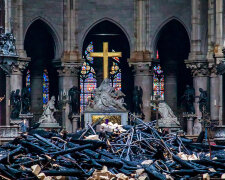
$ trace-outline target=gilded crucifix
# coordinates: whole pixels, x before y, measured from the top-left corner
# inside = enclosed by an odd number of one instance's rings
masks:
[[[108,42],[103,42],[103,52],[92,52],[90,53],[90,57],[103,57],[103,79],[109,78],[108,77],[108,58],[111,57],[122,57],[122,52],[108,52]]]

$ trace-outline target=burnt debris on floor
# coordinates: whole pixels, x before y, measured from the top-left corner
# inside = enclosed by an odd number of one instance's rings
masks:
[[[158,179],[162,180],[171,179],[190,179],[194,177],[209,178],[207,177],[221,178],[225,172],[225,146],[217,145],[210,145],[206,143],[196,143],[191,140],[172,133],[162,133],[155,128],[154,122],[147,123],[137,118],[133,118],[134,125],[121,126],[109,125],[98,125],[98,123],[91,125],[79,132],[74,134],[51,132],[40,130],[32,130],[27,133],[21,134],[21,136],[6,144],[0,146],[0,177],[4,179],[87,179],[91,180],[98,179],[116,179],[120,180],[127,179]]]

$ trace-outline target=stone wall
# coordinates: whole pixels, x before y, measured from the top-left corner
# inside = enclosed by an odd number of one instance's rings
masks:
[[[151,0],[150,3],[150,33],[151,45],[151,49],[156,50],[153,48],[155,48],[157,41],[157,36],[162,27],[173,18],[179,21],[183,24],[187,31],[190,38],[191,26],[191,0]]]
[[[78,0],[78,36],[79,48],[81,51],[82,47],[84,38],[90,28],[102,20],[106,19],[111,20],[125,31],[125,35],[127,33],[129,37],[128,38],[130,41],[130,46],[133,47],[134,41],[134,31],[133,33],[134,25],[134,1],[132,0],[84,0]]]
[[[23,26],[24,31],[24,35],[23,39],[25,38],[25,34],[32,22],[39,18],[40,18],[49,25],[53,32],[56,37],[53,38],[57,37],[58,41],[59,51],[61,51],[61,49],[63,42],[63,0],[23,0],[23,16],[24,28]]]

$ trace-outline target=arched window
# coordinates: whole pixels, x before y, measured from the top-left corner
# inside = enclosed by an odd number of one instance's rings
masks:
[[[161,68],[160,64],[158,64],[154,66],[153,69],[153,96],[155,97],[159,95],[162,101],[163,99],[164,101],[164,76],[162,68]],[[158,50],[157,53],[156,58],[159,59]]]
[[[93,57],[90,57],[90,52],[94,52],[94,47],[93,42],[90,42],[85,51],[85,57],[86,61],[84,62],[81,70],[80,79],[80,87],[81,91],[80,100],[80,110],[82,113],[85,109],[86,104],[87,106],[88,99],[92,97],[93,96],[92,92],[97,86],[96,74],[93,67],[92,68],[94,59]],[[119,67],[120,60],[118,57],[114,57],[112,58],[113,60],[112,65],[110,69],[110,81],[113,87],[114,87],[118,90],[121,90],[121,70]]]
[[[49,100],[49,79],[47,70],[45,69],[43,73],[43,88],[42,86],[43,94],[43,109],[46,106]],[[29,89],[30,92],[31,88],[31,81],[30,70],[27,70],[26,79],[26,87],[30,88]]]
[[[84,111],[88,101],[88,99],[92,97],[92,90],[96,88],[97,86],[97,81],[95,75],[96,75],[94,70],[92,66],[93,62],[93,57],[90,57],[90,52],[93,52],[94,50],[93,46],[93,42],[90,42],[90,43],[87,47],[85,51],[85,57],[86,61],[83,64],[80,75],[80,87],[81,91],[80,98],[80,111],[82,112]]]
[[[30,72],[30,70],[27,70],[26,79],[26,86],[29,90],[30,92],[31,85]]]
[[[49,82],[48,71],[45,69],[43,73],[43,108],[46,106],[49,100]]]
[[[112,86],[116,88],[116,90],[121,90],[121,68],[120,70],[118,63],[119,65],[120,59],[117,57],[113,57],[113,61],[114,59],[112,66],[111,65],[110,77],[110,81],[112,85]],[[115,52],[114,50],[111,51]]]

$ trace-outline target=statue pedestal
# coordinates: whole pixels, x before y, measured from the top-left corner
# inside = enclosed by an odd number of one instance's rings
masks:
[[[161,128],[170,128],[179,129],[180,127],[180,125],[178,123],[177,118],[160,118],[162,119],[158,119],[158,127]]]
[[[78,129],[78,123],[80,119],[80,115],[78,114],[74,115],[74,114],[70,117],[72,124],[72,132],[75,133]]]
[[[59,129],[62,127],[58,124],[60,123],[41,123],[39,127],[39,128],[46,129]]]
[[[185,113],[182,115],[184,116],[182,117],[187,119],[187,135],[193,135],[193,131],[194,117],[195,119],[196,115],[192,113]]]
[[[215,132],[214,137],[214,141],[217,143],[215,144],[221,145],[225,145],[225,125],[222,125],[214,127]]]
[[[84,115],[85,127],[87,127],[87,124],[92,124],[96,122],[100,119],[102,118],[102,122],[100,123],[105,123],[106,121],[106,119],[108,119],[107,121],[109,122],[116,123],[120,125],[127,125],[128,123],[128,112],[123,112],[119,111],[115,112],[90,112],[86,111],[88,112],[84,112]]]
[[[21,118],[21,127],[20,131],[22,132],[26,132],[28,127],[30,126],[30,121],[33,117],[33,113],[30,113],[26,114],[21,114],[20,113],[19,118]],[[23,123],[23,127],[22,129],[22,125]]]

